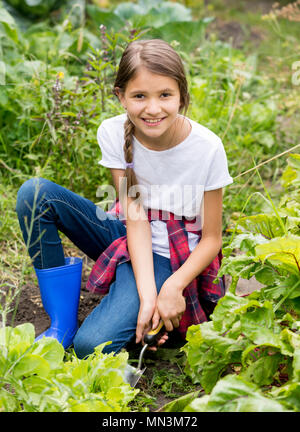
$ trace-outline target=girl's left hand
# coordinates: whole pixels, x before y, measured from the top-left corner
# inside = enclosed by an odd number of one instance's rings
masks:
[[[160,318],[163,320],[165,327],[168,332],[172,331],[175,328],[179,327],[179,323],[184,312],[186,308],[186,304],[184,296],[182,294],[183,289],[180,283],[172,276],[167,279],[163,285],[157,298],[155,311],[152,319],[153,329],[157,327]]]

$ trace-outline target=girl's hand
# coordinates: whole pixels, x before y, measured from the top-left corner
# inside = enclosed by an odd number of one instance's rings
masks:
[[[136,343],[138,343],[142,341],[143,337],[144,334],[148,332],[151,328],[152,323],[152,319],[155,309],[155,303],[156,299],[152,300],[154,301],[149,300],[145,301],[141,301],[140,306],[137,322],[136,333]]]
[[[168,334],[167,332],[163,334],[157,342],[156,345],[148,347],[147,349],[153,351],[157,351],[157,348],[164,344],[168,339]],[[144,341],[143,344],[144,346]]]
[[[137,327],[136,332],[136,343],[141,341],[143,345],[145,344],[143,340],[144,335],[151,330],[154,330],[158,325],[160,321],[159,316],[157,321],[153,321],[153,313],[149,314],[149,310],[146,305],[141,303],[138,319]],[[160,338],[155,346],[148,347],[148,349],[152,351],[156,351],[158,347],[165,343],[168,338],[168,334],[166,331]],[[151,316],[150,320],[147,322],[147,316]],[[152,309],[155,310],[155,302]],[[150,301],[146,304],[150,305]]]
[[[179,323],[184,312],[186,308],[185,298],[182,294],[183,288],[179,281],[172,277],[174,274],[167,279],[163,285],[157,298],[155,311],[153,317],[153,323],[159,322],[159,317],[163,320],[165,327],[168,332],[172,331],[175,328],[179,327]]]

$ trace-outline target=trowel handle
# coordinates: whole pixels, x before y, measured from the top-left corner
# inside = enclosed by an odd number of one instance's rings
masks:
[[[164,334],[166,330],[164,324],[162,320],[161,320],[157,328],[148,332],[144,337],[144,343],[148,345],[148,346],[152,346],[156,344],[162,334]]]

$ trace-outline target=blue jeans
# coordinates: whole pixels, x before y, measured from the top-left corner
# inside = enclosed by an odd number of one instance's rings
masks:
[[[28,247],[28,251],[36,268],[49,268],[64,265],[64,253],[58,231],[62,232],[82,251],[89,257],[96,261],[100,254],[116,239],[126,234],[126,228],[123,223],[113,216],[106,213],[92,202],[48,180],[40,178],[34,178],[25,182],[18,191],[16,209],[24,240]],[[116,277],[110,288],[109,292],[85,320],[79,329],[74,340],[74,348],[78,357],[82,358],[91,353],[97,345],[107,341],[113,341],[103,349],[105,353],[118,352],[135,338],[135,334],[140,303],[134,275],[130,261],[117,266]],[[159,292],[163,284],[172,273],[169,259],[153,252],[154,270],[157,292]],[[31,225],[29,221],[33,221],[29,245],[27,228]]]

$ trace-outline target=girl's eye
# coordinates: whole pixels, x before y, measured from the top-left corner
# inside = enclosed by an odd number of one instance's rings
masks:
[[[134,95],[134,98],[139,99],[145,98],[144,97],[144,95],[142,94],[138,94]],[[172,96],[168,93],[165,92],[160,95],[164,97],[162,98],[165,98],[170,96]]]

